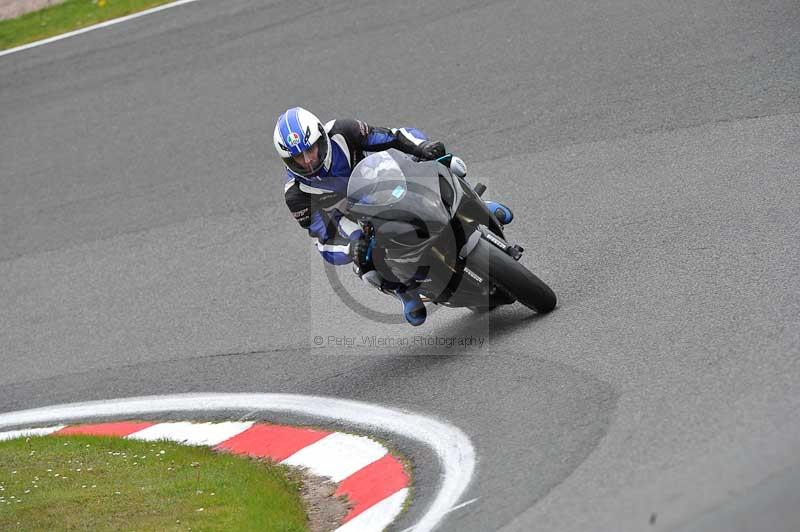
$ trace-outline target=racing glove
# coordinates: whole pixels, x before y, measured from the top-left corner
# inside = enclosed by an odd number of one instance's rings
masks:
[[[443,143],[439,141],[422,141],[416,148],[414,155],[422,160],[433,160],[445,155],[446,151]]]
[[[365,273],[373,269],[374,269],[370,260],[368,260],[367,256],[369,248],[368,240],[361,238],[349,242],[349,254],[353,264],[353,269],[355,274],[360,277]]]

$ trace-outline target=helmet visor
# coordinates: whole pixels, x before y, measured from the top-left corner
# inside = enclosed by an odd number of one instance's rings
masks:
[[[284,164],[294,173],[306,177],[317,174],[322,168],[327,156],[329,147],[327,135],[323,133],[316,142],[306,150],[300,154],[283,158]]]

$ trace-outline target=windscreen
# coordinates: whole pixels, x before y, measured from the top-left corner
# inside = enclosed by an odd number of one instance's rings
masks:
[[[378,152],[368,156],[358,163],[352,171],[348,186],[348,201],[353,205],[364,205],[377,206],[390,205],[400,200],[407,194],[407,184],[402,170],[393,157],[388,152]]]

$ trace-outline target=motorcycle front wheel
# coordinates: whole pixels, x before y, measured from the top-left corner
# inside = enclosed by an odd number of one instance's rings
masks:
[[[472,269],[486,274],[491,281],[509,295],[524,305],[540,314],[548,313],[555,308],[557,301],[556,295],[550,287],[522,265],[496,246],[482,238],[470,254],[468,258],[468,266]]]

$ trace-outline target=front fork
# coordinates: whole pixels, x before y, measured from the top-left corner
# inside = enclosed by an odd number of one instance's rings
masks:
[[[469,237],[466,243],[459,252],[459,257],[464,259],[470,254],[481,238],[482,238],[497,247],[517,261],[521,258],[524,248],[516,244],[510,244],[502,238],[491,231],[484,224],[479,224],[476,229]]]
[[[465,258],[472,250],[477,243],[477,239],[482,235],[485,239],[509,255],[517,261],[521,258],[524,248],[516,244],[510,244],[502,238],[493,233],[486,225],[479,224],[477,231],[470,236],[467,243],[459,254],[461,258]],[[460,158],[456,157],[451,154],[448,154],[437,160],[450,167],[451,171],[465,182],[466,170],[466,166]],[[482,183],[478,182],[473,186],[469,185],[480,199],[487,188],[483,183]]]

